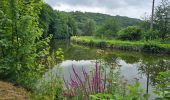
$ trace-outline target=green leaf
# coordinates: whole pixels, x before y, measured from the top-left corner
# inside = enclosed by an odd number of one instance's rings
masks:
[[[146,99],[148,99],[150,96],[150,94],[145,94],[142,96]]]
[[[156,98],[155,100],[163,100],[165,99],[158,97],[160,98]]]
[[[166,97],[170,97],[170,93],[166,93],[165,96]]]

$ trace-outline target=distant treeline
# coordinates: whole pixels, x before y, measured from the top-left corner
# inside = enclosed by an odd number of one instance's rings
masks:
[[[40,18],[40,26],[44,31],[43,38],[47,37],[49,34],[53,34],[53,38],[69,38],[72,36],[96,36],[102,38],[116,39],[125,40],[158,40],[169,41],[170,23],[170,13],[169,15],[170,9],[170,4],[168,0],[163,0],[155,9],[153,23],[153,29],[150,29],[150,15],[149,17],[145,17],[145,19],[143,20],[121,16],[114,16],[103,14],[98,13],[82,12],[77,11],[75,12],[66,12],[54,10],[51,6],[47,4],[43,4],[43,7],[41,11]]]
[[[74,35],[91,35],[95,33],[96,33],[97,30],[104,25],[107,21],[108,20],[112,19],[117,21],[120,23],[120,27],[125,28],[129,26],[139,25],[142,21],[138,19],[125,17],[121,16],[112,16],[104,14],[97,13],[93,13],[85,12],[85,13],[77,11],[75,12],[65,12],[54,10],[51,6],[47,4],[43,4],[43,7],[41,11],[40,18],[40,27],[43,28],[44,32],[43,36],[44,38],[51,34],[53,35],[53,38],[69,38]]]

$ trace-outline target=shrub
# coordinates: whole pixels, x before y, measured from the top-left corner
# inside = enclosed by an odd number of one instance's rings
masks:
[[[89,45],[89,46],[93,47],[95,44],[96,43],[92,40],[90,40]]]
[[[149,30],[143,33],[145,34],[143,36],[145,40],[154,40],[159,38],[159,33],[156,31]]]
[[[142,38],[141,33],[141,29],[139,27],[135,26],[130,26],[126,28],[119,31],[118,34],[118,39],[125,40],[132,40],[130,41],[135,40],[140,40]]]
[[[160,82],[160,84],[158,84],[157,83],[156,88],[154,92],[156,94],[160,97],[156,99],[159,100],[169,100],[170,98],[170,89],[169,84],[170,86],[170,70],[168,70],[164,72],[160,72],[158,76],[157,75],[156,80]]]
[[[153,44],[146,44],[142,47],[142,51],[150,53],[161,53],[163,50],[164,52],[164,48],[157,46],[159,45]]]
[[[97,47],[104,48],[108,47],[107,46],[107,43],[104,41],[99,41],[101,42],[97,43]]]
[[[35,91],[34,92],[31,96],[32,99],[35,100],[62,100],[63,98],[62,94],[63,88],[63,82],[61,78],[60,78],[62,70],[61,67],[57,66],[55,67],[58,67],[56,71],[51,70],[44,75],[42,79],[38,80],[37,84],[36,85]],[[57,70],[57,74],[55,73]]]

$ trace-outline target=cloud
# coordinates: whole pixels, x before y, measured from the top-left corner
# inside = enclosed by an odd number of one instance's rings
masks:
[[[46,2],[54,8],[54,9],[64,11],[73,11],[94,12],[107,14],[114,15],[118,15],[131,17],[136,18],[141,18],[141,16],[144,16],[144,13],[150,13],[151,11],[152,4],[152,0],[45,0],[45,2]],[[156,0],[156,4],[161,1],[162,0]]]

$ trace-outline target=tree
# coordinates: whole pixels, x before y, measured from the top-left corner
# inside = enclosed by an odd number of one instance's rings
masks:
[[[50,30],[49,30],[52,35],[53,33],[53,38],[63,39],[64,38],[69,38],[75,34],[77,33],[77,27],[75,21],[72,17],[73,16],[66,14],[68,13],[63,12],[55,11],[55,16],[57,17],[55,17],[53,22],[51,23],[50,24]]]
[[[170,2],[167,0],[162,0],[161,4],[156,8],[155,17],[154,23],[156,24],[156,28],[158,31],[162,40],[166,40],[165,39],[168,34],[170,34]]]
[[[108,19],[103,26],[98,29],[96,36],[103,37],[101,38],[105,37],[109,38],[113,38],[117,36],[117,32],[118,32],[121,26],[120,23],[113,19]]]
[[[140,40],[142,36],[141,35],[141,31],[140,27],[136,26],[130,26],[126,28],[119,31],[118,34],[118,38],[122,40],[132,40],[130,41],[136,40]]]
[[[72,15],[64,12],[60,12],[52,9],[52,7],[51,7],[47,4],[43,4],[43,5],[39,18],[40,16],[40,22],[39,26],[43,29],[43,34],[41,38],[45,38],[49,36],[51,33],[53,36],[53,38],[58,38],[56,39],[65,38],[69,38],[73,35],[77,33],[77,28],[74,18],[71,16]]]
[[[94,20],[90,19],[87,19],[87,21],[85,23],[84,29],[85,35],[91,36],[95,34],[96,29],[96,25]]]
[[[54,12],[52,8],[52,7],[47,4],[43,4],[39,17],[41,18],[39,20],[40,24],[39,22],[39,27],[43,29],[43,33],[42,38],[47,38],[45,37],[50,36],[48,35],[53,33],[49,32],[50,29],[51,31],[50,27],[51,29],[50,24],[53,23],[55,17],[56,17]]]
[[[8,79],[16,82],[23,86],[24,86],[29,89],[32,88],[33,85],[41,75],[43,73],[43,69],[45,69],[47,64],[45,63],[49,62],[50,57],[49,56],[49,48],[48,44],[49,42],[49,38],[43,39],[45,40],[39,40],[42,35],[42,30],[39,26],[39,16],[42,3],[42,0],[2,0],[0,4],[0,56],[0,68],[0,73],[1,79],[8,78]],[[3,5],[6,4],[5,6]]]

